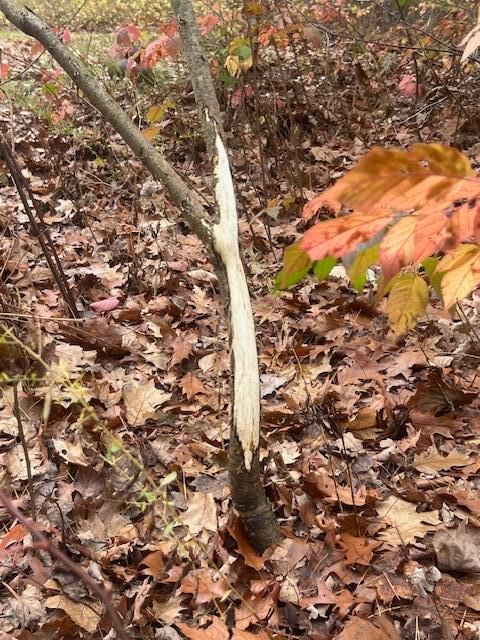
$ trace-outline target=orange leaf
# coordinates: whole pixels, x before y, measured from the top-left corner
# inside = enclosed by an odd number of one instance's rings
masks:
[[[10,529],[0,540],[0,552],[3,552],[10,545],[14,543],[19,542],[25,537],[28,532],[26,528],[23,525],[17,524]]]
[[[363,537],[355,537],[346,532],[343,532],[340,537],[340,544],[344,549],[346,553],[346,564],[357,564],[369,566],[375,549],[383,543]]]
[[[265,562],[263,558],[256,553],[247,540],[245,530],[239,518],[235,518],[233,522],[229,521],[227,528],[230,533],[237,543],[239,553],[243,556],[246,565],[251,567],[259,571],[264,568]]]
[[[413,238],[417,221],[415,217],[411,216],[404,217],[388,231],[380,246],[380,261],[386,282],[397,273],[399,272],[402,267],[412,262],[414,253],[414,242]]]
[[[341,257],[353,251],[358,245],[371,239],[379,232],[383,230],[393,217],[393,212],[382,212],[378,210],[372,210],[367,213],[360,212],[347,216],[319,223],[306,232],[300,243],[300,248],[307,253],[312,260],[320,260],[328,256]]]
[[[329,202],[337,212],[341,204],[353,208],[355,212],[345,217],[324,221],[309,230],[299,245],[314,261],[329,255],[340,257],[352,251],[360,244],[373,238],[402,211],[410,210],[414,212],[411,219],[403,218],[388,232],[381,248],[382,263],[386,271],[387,280],[408,262],[418,261],[438,250],[445,250],[472,237],[480,237],[480,213],[476,203],[480,196],[480,180],[476,178],[467,158],[457,150],[438,144],[416,144],[409,151],[374,148],[356,167],[329,189],[306,205],[303,217],[311,217],[320,206]]]
[[[186,397],[189,402],[193,397],[199,393],[207,393],[207,392],[201,381],[191,372],[188,372],[182,377],[181,382],[182,390]]]
[[[186,637],[192,640],[229,640],[229,634],[228,629],[224,622],[213,616],[207,617],[213,622],[206,628],[193,628],[183,623],[177,622],[176,625]]]

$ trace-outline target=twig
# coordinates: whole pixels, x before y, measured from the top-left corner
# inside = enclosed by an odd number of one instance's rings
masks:
[[[50,540],[37,530],[34,524],[18,509],[0,488],[0,501],[9,513],[21,523],[32,535],[37,542],[32,547],[49,553],[51,557],[55,558],[60,562],[100,599],[110,617],[113,626],[120,640],[131,640],[129,634],[125,631],[123,622],[113,605],[105,589],[86,573],[82,567],[71,560],[66,554],[53,544]]]
[[[31,507],[32,519],[35,523],[36,519],[36,507],[33,482],[32,471],[30,458],[21,416],[18,393],[18,383],[13,383],[13,394],[14,400],[13,411],[17,422],[19,435],[24,454],[27,475],[28,489],[30,497],[30,503]]]
[[[80,313],[77,309],[73,296],[69,288],[66,277],[56,250],[44,224],[43,217],[31,190],[25,181],[13,154],[10,148],[0,133],[0,152],[4,158],[21,200],[33,231],[39,242],[44,255],[65,302],[70,311],[71,315],[75,318],[80,318]],[[32,202],[35,210],[44,228],[40,226],[35,217],[28,201],[27,194]]]

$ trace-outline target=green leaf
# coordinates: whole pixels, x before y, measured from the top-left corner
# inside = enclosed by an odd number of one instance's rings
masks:
[[[321,282],[327,279],[331,271],[338,261],[336,257],[327,256],[321,260],[315,262],[313,266],[313,272],[317,279]]]
[[[439,260],[434,257],[427,257],[421,263],[432,287],[436,294],[442,299],[441,284],[443,278],[446,272],[441,271],[437,271]]]
[[[243,46],[242,46],[237,49],[237,53],[238,57],[242,60],[246,60],[251,57],[252,53],[251,48],[249,45],[245,45]]]
[[[366,273],[368,268],[379,262],[379,244],[377,244],[364,248],[356,254],[354,260],[348,268],[347,273],[354,288],[359,292],[363,291],[367,278]]]
[[[309,271],[312,265],[312,262],[306,253],[301,250],[299,244],[295,244],[285,249],[283,259],[283,268],[277,275],[275,281],[275,289],[280,290],[287,289],[299,282]]]

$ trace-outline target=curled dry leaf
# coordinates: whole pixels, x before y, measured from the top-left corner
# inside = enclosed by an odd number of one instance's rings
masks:
[[[437,558],[438,566],[442,569],[449,571],[458,571],[466,573],[480,573],[480,531],[470,526],[468,528],[463,520],[457,529],[440,529],[434,534],[433,545]]]

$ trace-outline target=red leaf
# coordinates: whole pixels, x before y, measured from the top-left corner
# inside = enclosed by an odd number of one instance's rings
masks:
[[[0,65],[0,80],[5,80],[8,78],[10,71],[10,67],[9,63],[5,62],[1,62]]]
[[[416,77],[412,74],[404,74],[397,86],[400,93],[407,97],[411,97],[416,95]]]
[[[202,36],[207,36],[220,21],[220,19],[218,16],[211,14],[207,14],[205,17],[197,19]]]
[[[113,297],[105,299],[95,302],[91,303],[91,308],[95,311],[99,313],[103,313],[111,311],[118,307],[120,302],[118,298]]]
[[[63,43],[67,45],[70,44],[72,36],[70,30],[66,29],[64,29],[61,35],[61,40],[62,38]]]
[[[178,56],[181,46],[178,36],[171,37],[167,35],[162,35],[157,39],[150,43],[145,49],[142,60],[146,66],[153,67],[159,58],[169,58],[176,60]]]

